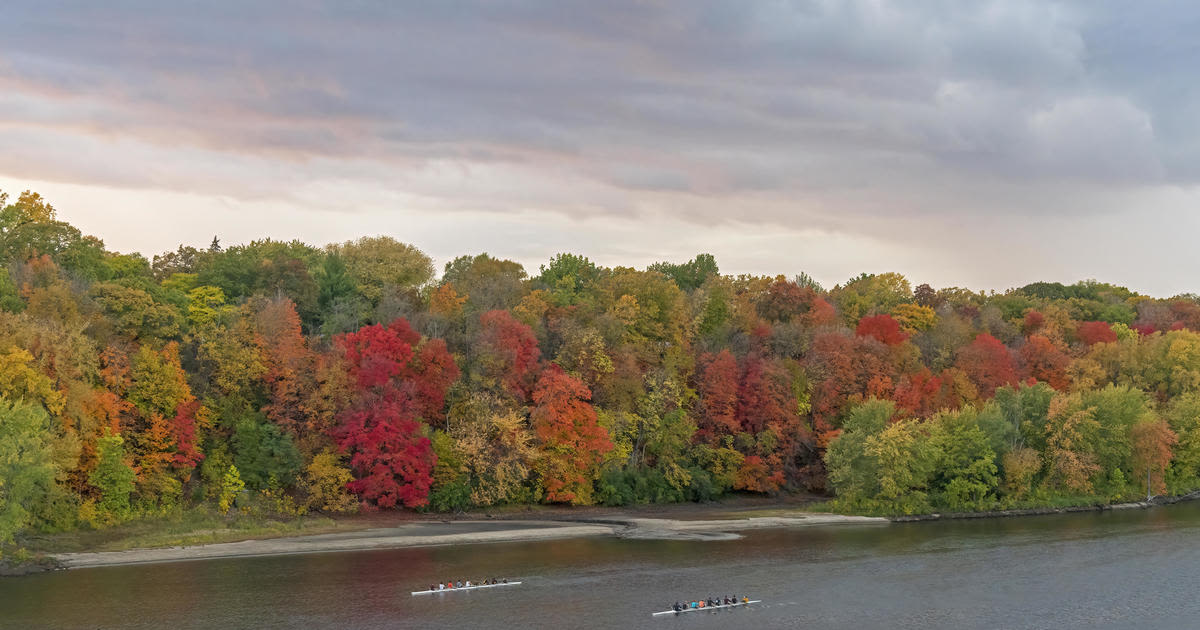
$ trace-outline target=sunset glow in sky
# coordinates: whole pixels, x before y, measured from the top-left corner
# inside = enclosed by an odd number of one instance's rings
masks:
[[[576,251],[603,265],[638,265],[712,252],[725,273],[808,273],[830,286],[860,272],[899,271],[916,283],[1000,290],[1038,280],[1071,282],[1090,277],[1158,295],[1199,291],[1200,84],[1196,68],[1200,10],[1184,4],[1095,2],[526,2],[76,3],[7,1],[0,25],[0,191],[38,190],[72,223],[116,249],[153,255],[181,244],[206,245],[216,233],[226,245],[266,237],[322,243],[381,233],[418,245],[442,264],[457,255],[484,251],[522,262],[531,273],[557,251]]]

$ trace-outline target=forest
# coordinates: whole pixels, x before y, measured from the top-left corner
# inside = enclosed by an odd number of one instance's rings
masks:
[[[60,220],[46,198],[29,192],[0,198],[0,541],[11,542],[22,533],[97,528],[199,508],[234,515],[258,510],[287,515],[399,509],[446,511],[535,503],[616,505],[710,500],[728,493],[812,493],[829,497],[832,509],[868,514],[904,514],[1111,501],[1200,489],[1200,296],[1157,298],[1101,282],[1039,282],[1000,293],[915,285],[898,273],[863,274],[827,289],[802,272],[775,276],[723,275],[711,255],[646,268],[602,267],[577,254],[559,253],[536,270],[483,253],[455,258],[439,269],[419,248],[384,235],[319,246],[270,239],[226,245],[216,237],[151,256],[108,251],[103,242]]]

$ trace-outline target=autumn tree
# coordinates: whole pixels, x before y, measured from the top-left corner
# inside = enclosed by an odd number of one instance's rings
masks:
[[[435,458],[430,441],[422,432],[422,414],[440,413],[445,390],[459,373],[441,343],[427,342],[414,353],[413,346],[420,338],[403,319],[386,326],[374,325],[338,338],[338,346],[357,390],[352,406],[340,414],[334,436],[341,448],[350,455],[349,464],[356,477],[347,486],[368,504],[385,508],[400,505],[417,507],[427,504]]]
[[[1022,361],[1030,377],[1036,380],[1048,383],[1056,389],[1063,390],[1069,386],[1069,380],[1067,370],[1071,360],[1069,356],[1057,347],[1046,337],[1034,334],[1029,336],[1019,352]]]
[[[1015,384],[1018,380],[1018,376],[1011,352],[1005,345],[987,333],[976,336],[973,342],[959,350],[956,361],[956,366],[967,374],[971,381],[978,386],[980,395],[985,399],[990,398],[998,387]]]
[[[856,334],[862,337],[871,337],[887,345],[898,345],[907,339],[908,335],[902,331],[899,322],[887,314],[864,317],[860,320],[856,329]]]
[[[305,406],[306,396],[313,386],[314,358],[302,334],[300,318],[291,300],[286,297],[255,302],[251,308],[255,342],[261,355],[264,368],[262,375],[270,400],[263,406],[263,410],[272,422],[294,435],[298,435],[309,426]]]
[[[1131,435],[1132,441],[1133,468],[1135,473],[1143,471],[1147,472],[1148,493],[1163,494],[1167,490],[1165,480],[1166,470],[1172,458],[1173,449],[1178,442],[1178,437],[1165,420],[1148,418],[1133,426]]]
[[[723,436],[736,434],[741,429],[737,417],[739,370],[736,359],[727,349],[718,354],[702,357],[698,383],[699,397],[698,437],[706,441],[715,441]]]
[[[1080,341],[1089,346],[1099,343],[1110,343],[1117,341],[1117,336],[1108,322],[1098,321],[1088,321],[1079,323],[1076,333]]]
[[[1061,395],[1052,402],[1046,427],[1046,456],[1049,483],[1075,493],[1086,494],[1093,490],[1094,477],[1102,470],[1096,460],[1095,447],[1100,431],[1100,424],[1095,420],[1095,408],[1084,407],[1079,395],[1069,396]]]
[[[475,363],[471,377],[483,387],[502,390],[522,401],[528,400],[533,387],[533,382],[540,355],[536,338],[529,326],[517,321],[506,311],[490,311],[480,315],[480,330],[475,349]]]
[[[588,504],[592,502],[592,481],[597,473],[596,468],[605,453],[612,449],[612,444],[605,430],[598,424],[596,414],[589,402],[591,392],[580,382],[552,363],[542,374],[533,393],[534,406],[531,412],[531,423],[539,441],[541,452],[537,466],[546,494],[546,501],[557,503]]]
[[[465,298],[467,308],[471,317],[487,311],[514,308],[528,291],[526,270],[518,263],[510,260],[496,259],[485,253],[474,256],[461,256],[446,264],[442,280],[451,286],[457,293]]]
[[[863,274],[831,290],[830,295],[848,323],[853,324],[864,316],[890,312],[901,304],[911,302],[913,298],[911,286],[903,275],[892,272],[880,274]]]

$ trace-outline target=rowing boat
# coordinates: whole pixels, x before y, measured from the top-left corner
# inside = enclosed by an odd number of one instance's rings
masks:
[[[761,603],[761,600],[751,600],[747,602],[741,602],[725,605],[709,606],[694,608],[685,608],[678,611],[670,610],[652,613],[653,616],[676,614],[692,612],[711,611],[749,605],[750,604]]]
[[[411,593],[413,596],[426,594],[456,592],[506,586],[514,586],[523,583],[517,580],[516,582],[508,582],[493,584],[484,584],[474,585],[467,587],[460,587],[445,589],[416,591]]]

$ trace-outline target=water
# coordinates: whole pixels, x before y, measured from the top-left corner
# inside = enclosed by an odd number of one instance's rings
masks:
[[[1200,503],[1140,511],[992,520],[754,531],[737,541],[669,541],[590,539],[217,560],[76,570],[0,580],[0,628],[628,628],[1057,628],[1200,628],[1200,607],[1195,597],[1200,575]],[[649,615],[682,598],[747,594],[765,603],[747,608],[654,618]],[[523,586],[414,597],[408,593],[439,579],[475,579],[496,575],[525,580]]]

